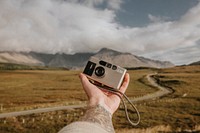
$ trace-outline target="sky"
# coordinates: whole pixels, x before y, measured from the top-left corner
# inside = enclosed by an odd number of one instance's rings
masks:
[[[187,64],[196,61],[200,60],[200,0],[0,0],[0,51],[23,51],[27,52],[32,51],[46,53],[60,53],[73,54],[79,52],[96,52],[102,48],[108,48],[122,52],[126,52],[145,57],[165,61],[170,61],[177,65]]]

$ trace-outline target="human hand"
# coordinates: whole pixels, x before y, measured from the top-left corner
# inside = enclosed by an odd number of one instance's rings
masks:
[[[95,106],[99,104],[109,111],[112,114],[116,111],[119,106],[120,102],[120,97],[112,93],[100,90],[100,89],[91,83],[90,83],[88,79],[84,74],[80,73],[79,77],[80,77],[83,88],[87,95],[89,99],[89,106]],[[126,73],[123,81],[122,85],[119,90],[120,92],[125,93],[126,90],[129,84],[130,78],[128,73]]]

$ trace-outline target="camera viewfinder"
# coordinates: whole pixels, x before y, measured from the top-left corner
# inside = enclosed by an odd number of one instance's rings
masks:
[[[106,66],[106,62],[101,60],[99,63],[100,65],[105,66]]]

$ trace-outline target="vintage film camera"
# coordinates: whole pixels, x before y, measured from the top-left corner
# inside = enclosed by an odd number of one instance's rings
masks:
[[[97,82],[99,87],[99,85],[104,88],[107,87],[107,88],[109,87],[113,89],[119,89],[123,80],[125,74],[127,70],[121,67],[107,62],[103,60],[99,60],[98,58],[92,57],[91,57],[89,61],[88,61],[86,66],[83,72],[89,79],[93,81],[92,84],[93,82],[96,86],[95,82]]]

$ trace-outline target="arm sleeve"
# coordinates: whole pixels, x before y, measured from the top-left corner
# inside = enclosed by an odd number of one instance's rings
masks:
[[[80,121],[81,122],[76,122],[72,123],[65,127],[61,130],[60,129],[59,133],[109,133],[104,129],[99,125],[100,124],[95,123]]]

